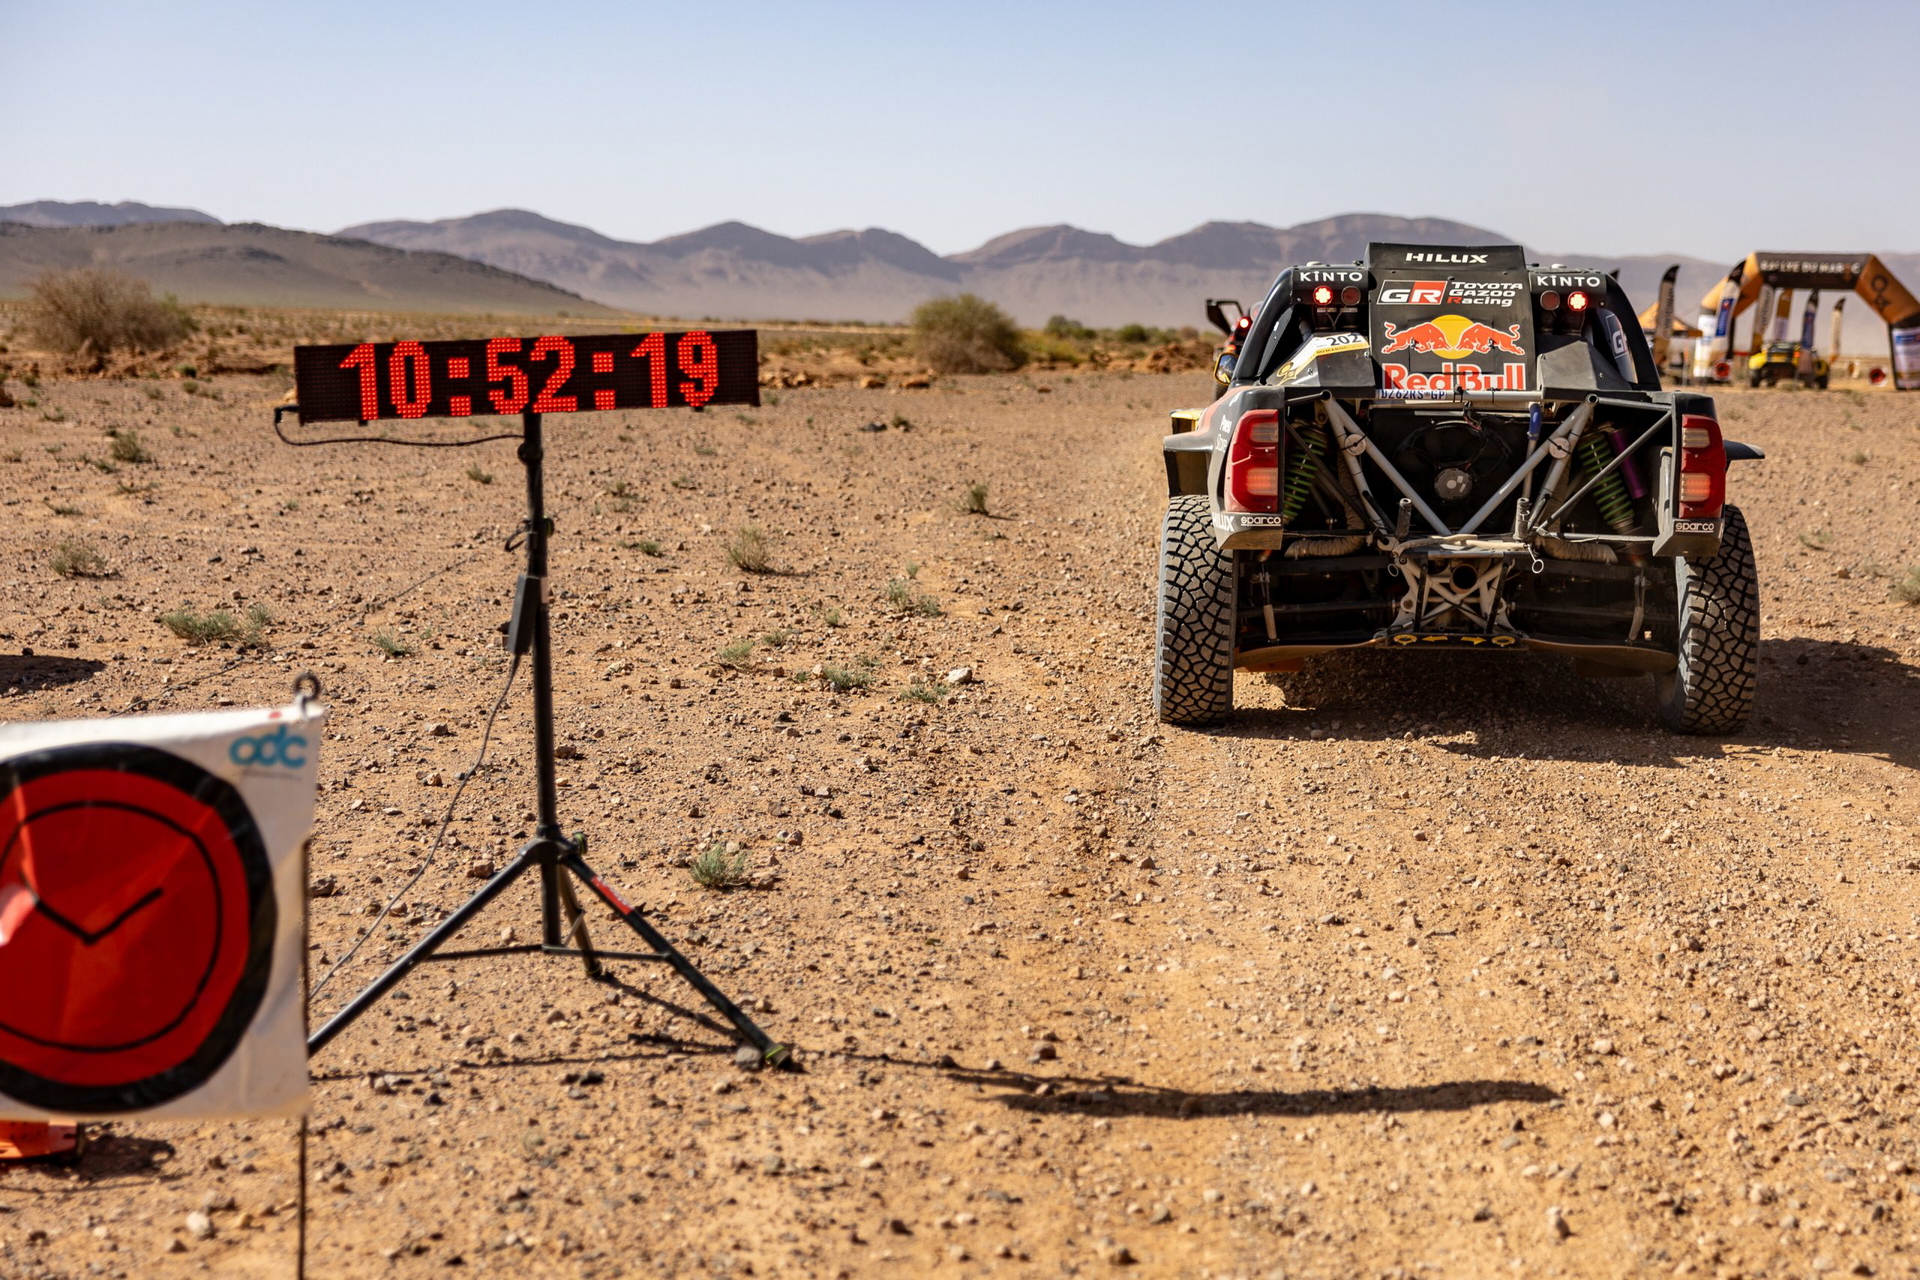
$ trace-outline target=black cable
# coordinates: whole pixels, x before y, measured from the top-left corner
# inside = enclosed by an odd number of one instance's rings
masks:
[[[390,897],[375,919],[347,951],[312,988],[308,996],[309,1001],[320,993],[338,972],[344,968],[398,902],[431,868],[467,785],[478,773],[485,761],[495,723],[508,698],[520,665],[521,655],[515,654],[512,658],[505,684],[487,719],[477,756],[472,767],[461,777],[422,865],[407,882]]]
[[[295,406],[282,406],[276,409],[273,422],[273,431],[283,442],[295,447],[306,447],[350,443],[371,443],[415,447],[440,448],[467,447],[493,441],[522,438],[519,432],[497,434],[456,441],[416,441],[399,439],[389,436],[364,436],[330,437],[308,440],[296,440],[290,437],[280,427],[281,411]]]

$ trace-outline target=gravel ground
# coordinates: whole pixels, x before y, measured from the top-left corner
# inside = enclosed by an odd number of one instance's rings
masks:
[[[1204,734],[1153,725],[1146,690],[1164,410],[1206,398],[1203,376],[1040,374],[919,392],[794,388],[755,412],[549,419],[563,814],[599,869],[804,1062],[804,1073],[747,1073],[685,985],[637,963],[593,984],[568,960],[518,957],[428,967],[314,1059],[310,1275],[597,1276],[1157,1274],[1186,1276],[1911,1274],[1920,1158],[1912,1125],[1920,698],[1920,612],[1888,597],[1920,552],[1920,402],[1887,394],[1727,393],[1724,427],[1769,452],[1731,481],[1754,526],[1766,607],[1759,714],[1742,737],[1676,739],[1655,726],[1647,681],[1582,681],[1544,656],[1336,655],[1287,678],[1240,677],[1236,720]],[[323,974],[418,866],[499,689],[521,488],[510,443],[462,451],[286,448],[266,428],[285,380],[224,376],[187,395],[178,381],[49,382],[35,407],[1,411],[0,487],[15,570],[0,587],[0,717],[22,719],[277,701],[311,667],[332,704],[313,854],[312,972]],[[0,1273],[10,1277],[290,1275],[297,1165],[291,1124],[102,1125],[80,1166],[0,1171]],[[324,1016],[511,855],[530,830],[526,686],[519,687],[435,865],[314,1006]],[[159,615],[265,605],[264,649],[188,648]],[[471,943],[538,936],[532,886],[517,887],[474,924]],[[743,885],[701,889],[688,861],[736,842]],[[745,525],[767,533],[773,573],[739,572],[726,549]],[[50,566],[63,541],[98,552],[110,577],[59,577]],[[147,462],[114,460],[108,428],[136,431]],[[986,516],[962,510],[968,485],[986,484]]]

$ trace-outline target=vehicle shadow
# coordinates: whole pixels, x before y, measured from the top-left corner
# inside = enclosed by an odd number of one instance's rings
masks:
[[[1237,697],[1243,708],[1216,734],[1251,739],[1381,741],[1407,736],[1444,739],[1430,745],[1472,757],[1522,757],[1580,762],[1623,761],[1678,764],[1676,751],[1692,758],[1719,751],[1712,739],[1674,739],[1656,721],[1650,678],[1593,679],[1576,675],[1569,659],[1540,653],[1496,654],[1350,650],[1311,658],[1302,672],[1264,677],[1273,689],[1247,689],[1244,676]],[[1285,706],[1271,706],[1276,690]]]
[[[1271,707],[1272,693],[1242,688],[1243,708],[1215,734],[1248,739],[1305,740],[1316,736],[1376,742],[1405,736],[1446,738],[1431,745],[1468,758],[1538,758],[1583,763],[1611,762],[1674,765],[1724,755],[1727,745],[1792,746],[1843,739],[1851,750],[1880,757],[1908,769],[1920,765],[1920,666],[1885,646],[1793,636],[1762,639],[1756,712],[1743,732],[1729,735],[1673,735],[1658,722],[1650,678],[1590,678],[1576,675],[1569,660],[1551,655],[1392,653],[1369,650],[1338,652],[1310,661],[1301,673],[1267,677],[1286,704]]]
[[[98,660],[42,655],[20,655],[0,654],[0,694],[55,688],[89,679],[105,669],[105,663]]]
[[[1547,1104],[1562,1096],[1551,1088],[1526,1081],[1464,1080],[1421,1086],[1291,1090],[1234,1090],[1206,1093],[1143,1085],[1121,1078],[1073,1078],[1043,1077],[1015,1071],[962,1071],[949,1072],[950,1080],[1003,1089],[992,1097],[1011,1109],[1030,1113],[1071,1113],[1185,1119],[1227,1115],[1320,1116],[1465,1110],[1505,1102]]]

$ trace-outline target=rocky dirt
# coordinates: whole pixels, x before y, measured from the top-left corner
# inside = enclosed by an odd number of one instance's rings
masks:
[[[1164,410],[1204,399],[1205,377],[1102,373],[967,380],[930,390],[792,389],[756,412],[551,418],[563,814],[601,871],[802,1059],[804,1073],[747,1073],[685,985],[636,962],[597,985],[568,960],[521,957],[429,966],[314,1060],[310,1275],[731,1276],[1140,1274],[1194,1276],[1910,1274],[1920,1178],[1914,1126],[1920,612],[1888,597],[1920,552],[1920,403],[1883,394],[1727,393],[1724,425],[1770,454],[1733,477],[1759,546],[1766,616],[1759,715],[1741,737],[1681,740],[1656,728],[1645,682],[1584,682],[1547,657],[1337,656],[1275,681],[1241,677],[1237,719],[1214,733],[1161,730],[1146,711]],[[21,719],[276,701],[311,667],[332,704],[313,854],[312,955],[316,981],[417,868],[498,691],[521,489],[510,443],[463,451],[293,450],[267,431],[284,378],[223,376],[186,393],[178,381],[51,382],[1,419],[0,484],[13,571],[0,589],[0,716]],[[100,1125],[81,1164],[0,1172],[0,1273],[10,1277],[289,1276],[297,1164],[291,1123]],[[528,695],[521,685],[435,864],[314,1007],[322,1016],[479,884],[529,834]],[[158,616],[267,606],[264,648],[187,647]],[[475,923],[473,945],[537,933],[533,888],[517,887]],[[701,889],[688,860],[732,841],[747,855],[743,888]],[[730,567],[728,544],[748,524],[772,536],[772,573]],[[96,550],[109,577],[59,577],[50,565],[63,542]],[[108,428],[136,431],[147,461],[115,460]],[[986,516],[962,510],[968,485],[986,484]]]

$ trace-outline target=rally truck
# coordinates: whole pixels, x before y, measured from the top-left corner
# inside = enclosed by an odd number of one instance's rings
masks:
[[[1760,450],[1724,439],[1710,395],[1664,389],[1629,300],[1605,271],[1527,264],[1520,247],[1372,244],[1362,262],[1286,269],[1246,323],[1232,324],[1214,376],[1223,391],[1207,408],[1177,411],[1163,446],[1169,498],[1161,536],[1153,701],[1162,722],[1203,727],[1232,712],[1234,672],[1293,672],[1320,655],[1351,649],[1565,655],[1581,676],[1651,675],[1660,719],[1676,732],[1731,733],[1748,718],[1756,686],[1759,602],[1753,547],[1740,509],[1726,502],[1729,461],[1761,458]]]

